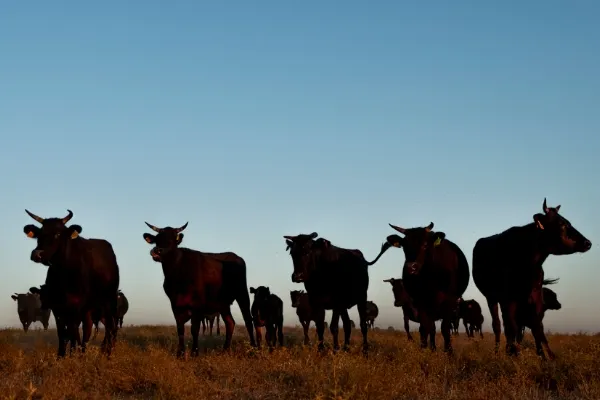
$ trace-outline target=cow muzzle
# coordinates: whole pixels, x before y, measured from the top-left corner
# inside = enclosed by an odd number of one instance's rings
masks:
[[[157,248],[153,248],[152,250],[151,248],[150,254],[153,260],[157,262],[159,262],[161,261],[161,257],[160,256],[161,250]]]
[[[291,278],[292,282],[296,283],[300,283],[304,282],[304,275],[301,271],[301,273],[293,273],[291,276]]]
[[[416,262],[406,262],[404,265],[403,269],[405,270],[408,275],[416,275],[419,273],[421,266]]]
[[[394,306],[397,307],[401,307],[402,305],[400,301],[396,300],[394,302]]]

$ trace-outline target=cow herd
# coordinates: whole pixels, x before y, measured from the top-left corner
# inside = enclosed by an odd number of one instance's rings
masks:
[[[544,198],[542,212],[533,215],[533,221],[478,240],[474,245],[471,270],[464,252],[442,232],[433,230],[434,222],[424,227],[405,228],[389,224],[397,232],[388,236],[375,260],[368,262],[360,250],[338,247],[316,233],[283,236],[292,260],[291,282],[303,284],[303,290],[293,290],[289,297],[304,330],[304,342],[309,343],[308,330],[311,320],[315,323],[319,350],[324,349],[325,310],[332,310],[330,325],[334,350],[339,350],[338,328],[341,317],[344,335],[343,349],[349,349],[352,324],[347,309],[357,306],[363,353],[368,353],[368,332],[379,312],[377,306],[367,299],[370,269],[390,247],[402,248],[405,257],[401,277],[383,280],[391,285],[395,306],[403,309],[405,330],[410,341],[409,320],[418,323],[421,347],[435,349],[436,321],[440,320],[445,352],[452,352],[451,333],[457,333],[460,317],[469,337],[482,333],[483,317],[481,307],[476,301],[462,298],[472,275],[475,285],[485,298],[490,311],[497,352],[501,333],[499,307],[502,316],[507,354],[517,355],[525,326],[531,328],[539,356],[554,357],[545,336],[542,321],[546,309],[561,309],[556,294],[545,286],[557,282],[544,278],[543,263],[551,255],[564,255],[588,252],[592,244],[559,213],[560,206],[548,207]],[[24,227],[25,234],[38,242],[29,259],[48,267],[45,284],[30,289],[30,293],[13,295],[25,331],[33,321],[41,321],[46,330],[51,309],[56,322],[59,357],[65,355],[67,343],[85,350],[94,326],[102,322],[105,327],[101,351],[110,356],[130,303],[120,289],[119,267],[111,243],[103,239],[87,239],[80,236],[83,227],[67,224],[74,214],[69,210],[65,218],[42,218],[25,210],[40,226],[29,224]],[[184,324],[191,320],[192,356],[199,355],[199,326],[209,324],[211,335],[215,316],[219,335],[219,316],[225,324],[225,350],[230,347],[235,323],[231,311],[233,301],[239,306],[251,345],[261,347],[261,328],[265,327],[265,342],[271,348],[283,344],[283,300],[265,286],[247,288],[246,261],[234,252],[209,253],[180,246],[187,226],[160,228],[145,222],[154,233],[143,233],[144,240],[151,245],[150,257],[161,264],[164,276],[163,288],[170,302],[178,333],[177,357],[185,355]],[[250,294],[255,296],[251,305]]]

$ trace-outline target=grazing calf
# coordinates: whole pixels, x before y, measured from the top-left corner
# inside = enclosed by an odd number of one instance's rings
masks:
[[[295,283],[304,283],[313,312],[324,318],[324,310],[331,309],[332,313],[330,328],[333,338],[333,348],[336,352],[339,348],[338,333],[340,316],[343,322],[344,334],[344,349],[349,350],[351,331],[351,323],[348,313],[348,309],[356,305],[359,316],[361,331],[363,338],[363,353],[368,354],[366,311],[367,294],[369,283],[368,267],[374,264],[389,247],[387,243],[383,245],[379,254],[373,261],[367,263],[361,251],[337,247],[323,237],[316,240],[318,234],[314,232],[310,234],[302,234],[295,236],[284,236],[293,262],[293,273],[290,280]],[[324,320],[316,320],[317,332],[319,343],[319,351],[324,349]]]
[[[260,349],[262,338],[260,327],[266,327],[266,341],[271,350],[276,344],[277,338],[280,346],[283,347],[283,301],[276,295],[271,293],[269,287],[261,286],[256,288],[251,287],[249,293],[254,294],[254,300],[252,304],[251,311],[254,325],[256,333],[257,345]]]
[[[41,322],[46,331],[48,328],[51,309],[42,309],[42,305],[39,294],[28,293],[24,294],[16,293],[10,297],[17,302],[17,309],[18,315],[23,327],[24,331],[27,332],[30,325],[35,322]]]
[[[149,253],[155,262],[161,263],[164,276],[163,288],[170,301],[177,328],[178,339],[177,357],[183,357],[185,352],[184,337],[184,324],[191,319],[192,346],[191,356],[199,356],[198,338],[201,322],[205,315],[218,312],[222,316],[226,329],[225,350],[230,348],[235,322],[231,313],[231,303],[237,301],[245,323],[251,345],[256,346],[250,309],[250,301],[247,286],[245,261],[233,252],[215,253],[207,253],[179,246],[184,236],[181,232],[187,227],[187,223],[179,228],[166,227],[159,228],[145,222],[156,234],[143,233],[145,242],[155,245]]]
[[[450,327],[456,305],[457,299],[462,296],[468,286],[470,275],[468,262],[462,250],[454,243],[446,238],[445,232],[433,232],[434,225],[432,221],[427,227],[407,228],[389,225],[394,229],[405,236],[392,235],[388,236],[387,243],[395,247],[403,247],[405,259],[402,271],[403,284],[418,311],[420,323],[421,348],[426,348],[428,336],[431,340],[431,332],[435,331],[435,321],[442,319],[441,329],[444,340],[444,351],[452,352],[451,336]],[[435,342],[430,342],[431,351],[436,349]]]
[[[209,335],[212,336],[213,328],[216,317],[216,323],[217,335],[220,335],[220,314],[218,313],[214,313],[210,315],[205,315],[205,316],[202,320],[202,334],[205,335],[206,330],[206,326],[208,323],[209,327]]]
[[[543,319],[547,310],[559,310],[563,307],[558,300],[557,295],[554,291],[546,287],[543,287],[543,310],[541,314],[541,330],[542,332],[540,341],[535,340],[537,354],[543,354],[542,344],[548,348],[548,342],[543,327]],[[517,315],[518,331],[516,341],[519,345],[521,343],[523,338],[525,327],[531,327],[532,323],[535,319],[535,311],[534,306],[528,304],[527,306],[518,310]],[[557,283],[558,279],[554,280],[544,280],[544,285]]]
[[[412,321],[416,323],[420,323],[418,309],[414,306],[413,302],[405,288],[402,279],[389,278],[382,282],[388,282],[392,285],[392,289],[394,297],[394,307],[401,307],[403,311],[404,327],[409,341],[413,341],[413,339],[409,329],[409,321]],[[435,337],[436,331],[434,323],[433,329],[430,333],[430,342],[433,347],[435,344]]]
[[[551,255],[567,255],[577,253],[585,253],[591,249],[592,243],[572,226],[570,222],[559,214],[560,207],[547,207],[545,198],[542,206],[543,212],[532,215],[533,222],[522,226],[514,226],[501,233],[479,239],[473,249],[472,267],[473,279],[477,288],[485,296],[492,319],[492,324],[495,337],[495,348],[498,352],[500,342],[501,328],[498,305],[500,305],[504,327],[507,354],[519,355],[519,346],[515,343],[518,327],[516,316],[517,311],[531,304],[535,306],[531,326],[532,333],[537,343],[544,341],[541,320],[543,309],[543,297],[542,288],[544,277],[543,263]],[[554,353],[546,346],[549,358],[554,358]],[[543,350],[540,356],[545,357]]]
[[[373,327],[374,329],[374,322],[377,317],[378,317],[378,313],[379,311],[377,306],[374,302],[370,301],[367,301],[366,308],[366,313],[367,327],[372,329]]]
[[[458,301],[458,307],[459,317],[462,318],[465,329],[467,333],[468,338],[474,338],[474,331],[478,331],[483,339],[483,334],[481,328],[483,321],[483,317],[481,307],[476,300],[465,300],[461,297]]]

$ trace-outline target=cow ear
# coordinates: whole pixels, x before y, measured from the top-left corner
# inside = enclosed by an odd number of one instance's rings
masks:
[[[293,241],[289,240],[286,240],[286,246],[287,244],[286,251],[290,249],[290,247],[291,249],[293,245]]]
[[[73,224],[75,225],[70,225],[69,228],[71,239],[74,239],[78,237],[82,230],[82,227],[79,225]]]
[[[446,234],[443,232],[436,232],[433,234],[434,242],[434,246],[439,246],[441,243],[445,238]]]
[[[40,292],[38,288],[36,287],[31,287],[29,290],[30,292],[34,294],[38,294]]]
[[[24,233],[25,233],[27,237],[32,238],[37,238],[37,237],[39,233],[39,228],[36,226],[32,224],[27,224],[29,225],[24,226]]]
[[[254,287],[250,287],[249,292],[250,290],[251,295],[252,294],[256,293],[256,289]]]
[[[154,244],[155,242],[155,236],[151,234],[147,233],[144,233],[143,236],[144,240],[148,243],[150,244]]]
[[[11,295],[11,298],[15,301],[19,298],[15,295]]]
[[[184,234],[182,233],[178,233],[176,238],[176,242],[178,246],[181,243],[184,236]]]
[[[537,228],[541,230],[543,230],[545,229],[544,225],[545,219],[545,215],[540,213],[538,213],[533,215],[533,219]]]
[[[387,244],[388,242],[391,246],[399,248],[402,246],[403,242],[403,238],[396,234],[392,234],[394,235],[390,235],[386,238]]]

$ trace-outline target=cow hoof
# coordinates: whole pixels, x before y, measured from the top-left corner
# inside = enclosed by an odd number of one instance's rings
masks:
[[[342,347],[342,351],[345,352],[349,352],[350,350],[350,349],[349,345],[345,345]]]

